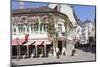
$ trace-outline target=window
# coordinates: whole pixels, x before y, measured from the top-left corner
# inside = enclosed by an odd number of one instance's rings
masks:
[[[58,32],[62,32],[62,24],[58,24]]]
[[[16,33],[16,25],[14,23],[12,27],[12,32]]]
[[[38,25],[40,24],[37,23],[35,24],[34,25],[34,31],[38,31]]]
[[[14,26],[14,34],[16,32],[16,28]]]
[[[14,22],[14,18],[13,17],[11,21],[12,21],[13,24]]]
[[[22,33],[23,33],[27,32],[25,30],[26,25],[22,24],[21,23],[22,29]]]
[[[34,24],[31,24],[31,31],[33,34],[34,28]]]
[[[48,24],[44,24],[44,28],[43,26],[44,30],[44,32],[47,32],[48,28]]]
[[[23,24],[18,24],[18,29],[19,33],[25,32],[25,26],[24,28]]]
[[[29,24],[26,24],[27,32],[29,32]]]
[[[41,23],[40,26],[40,31],[42,31],[43,23]]]

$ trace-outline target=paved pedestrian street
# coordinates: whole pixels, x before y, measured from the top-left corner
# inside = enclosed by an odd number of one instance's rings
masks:
[[[70,62],[74,62],[78,61],[76,62],[81,61],[95,61],[96,60],[95,57],[95,53],[87,52],[77,49],[76,50],[76,54],[73,56],[68,55],[66,56],[60,56],[58,60],[58,58],[51,56],[53,57],[45,57],[33,58],[29,58],[21,59],[17,61],[16,59],[12,59],[12,63],[14,63],[18,65],[28,65],[35,64],[33,65],[38,64],[46,64],[59,63]]]

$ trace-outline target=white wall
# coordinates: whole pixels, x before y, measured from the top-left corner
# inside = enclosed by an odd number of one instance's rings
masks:
[[[29,34],[29,39],[37,39],[44,38],[48,38],[48,37],[47,33],[40,34],[38,33],[32,33],[34,34]],[[25,34],[21,34],[17,35],[12,35],[12,39],[14,39],[18,37],[20,39],[25,38]]]
[[[81,26],[78,25],[76,29],[76,35],[79,40],[80,40],[80,36],[82,36],[82,30]],[[78,33],[78,31],[79,31],[79,32]]]
[[[49,4],[48,7],[54,9],[57,5],[58,4]]]
[[[73,9],[68,5],[61,5],[60,12],[61,12],[68,16],[68,17],[74,26],[75,26],[76,22],[74,17],[73,14]]]
[[[68,16],[73,25],[75,26],[76,22],[76,21],[73,15],[73,9],[68,5],[60,5],[59,3],[60,7],[60,12],[63,13]],[[48,7],[53,9],[59,4],[49,4]]]

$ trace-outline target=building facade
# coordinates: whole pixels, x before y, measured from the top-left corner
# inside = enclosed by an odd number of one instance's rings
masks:
[[[82,31],[81,35],[80,39],[81,37],[81,41],[84,45],[85,44],[89,43],[89,39],[90,37],[94,37],[94,30],[93,32],[94,25],[91,21],[87,20],[82,23],[82,28],[81,33]]]
[[[54,10],[48,7],[40,7],[36,8],[20,9],[12,10],[12,21],[11,19],[12,23],[12,56],[23,57],[30,57],[37,56],[35,57],[42,56],[56,56],[56,55],[59,50],[62,56],[67,50],[70,54],[73,48],[74,50],[73,39],[73,35],[74,23],[76,23],[69,18],[69,15],[73,14],[72,13],[67,15],[68,14],[63,13],[63,7],[66,8],[63,6],[60,8],[58,8],[62,10],[61,11],[55,10],[56,9],[57,5]]]
[[[75,32],[76,32],[75,29],[77,28],[75,28],[77,25],[77,23],[74,16],[74,12],[73,7],[69,5],[59,4],[49,4],[48,7],[62,13],[68,16],[69,19],[73,27],[72,26],[72,30],[69,29],[68,31],[67,29],[66,36],[69,41],[67,41],[67,51],[69,52],[66,52],[70,54],[72,50],[74,47],[74,45],[72,43],[73,39],[76,37]],[[69,28],[71,27],[66,26]]]

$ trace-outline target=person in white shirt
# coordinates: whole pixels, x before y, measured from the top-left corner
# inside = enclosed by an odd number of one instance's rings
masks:
[[[59,60],[59,48],[56,48],[57,59],[58,58]]]

